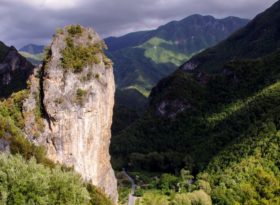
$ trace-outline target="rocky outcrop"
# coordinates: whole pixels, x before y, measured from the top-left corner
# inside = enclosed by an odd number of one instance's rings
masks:
[[[186,101],[184,101],[176,99],[174,100],[163,100],[157,107],[157,112],[156,112],[159,116],[163,117],[172,118],[170,119],[175,119],[177,115],[183,112],[187,109],[191,108],[191,105]]]
[[[32,73],[34,66],[30,63],[23,57],[22,57],[14,47],[7,47],[4,43],[0,42],[0,97],[6,97],[10,95],[12,93],[20,90],[26,88],[26,82],[29,77]]]
[[[84,179],[101,188],[117,203],[117,183],[110,162],[109,147],[111,135],[111,129],[114,99],[115,86],[112,65],[109,59],[107,59],[102,50],[103,42],[93,30],[77,27],[67,27],[56,34],[50,47],[49,54],[45,62],[39,72],[40,78],[36,78],[35,75],[31,78],[31,94],[24,104],[24,110],[26,122],[25,130],[30,140],[37,144],[46,146],[48,157],[52,160],[74,168]],[[42,121],[32,114],[37,112],[39,107],[40,114],[43,118]],[[81,59],[78,55],[82,54]]]

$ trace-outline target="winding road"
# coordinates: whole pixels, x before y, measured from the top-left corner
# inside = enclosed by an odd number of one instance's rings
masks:
[[[133,196],[136,188],[136,185],[134,181],[128,174],[124,169],[123,171],[124,175],[127,177],[131,184],[131,191],[129,195],[128,204],[129,205],[135,205],[136,197]]]

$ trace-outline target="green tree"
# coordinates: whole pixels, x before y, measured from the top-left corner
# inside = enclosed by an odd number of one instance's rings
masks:
[[[177,177],[171,174],[162,174],[159,181],[159,188],[165,193],[171,192],[169,191],[171,190],[175,190],[176,186],[177,188],[178,179]]]
[[[181,169],[180,174],[180,188],[182,189],[186,189],[189,193],[191,190],[194,177],[192,176],[190,171],[185,169]]]

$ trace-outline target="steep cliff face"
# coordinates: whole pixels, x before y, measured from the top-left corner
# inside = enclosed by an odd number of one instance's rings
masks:
[[[25,104],[26,132],[31,140],[38,144],[43,145],[47,148],[47,155],[52,160],[66,165],[73,168],[81,174],[84,179],[90,181],[95,185],[102,188],[117,203],[117,185],[113,170],[110,163],[109,147],[111,134],[112,113],[113,111],[115,87],[112,64],[110,60],[106,58],[102,51],[104,44],[95,32],[91,29],[85,29],[78,26],[72,26],[60,31],[56,34],[50,47],[49,54],[39,73],[42,77],[38,78],[31,78],[31,93]],[[36,117],[36,109],[43,118]]]
[[[4,43],[0,42],[0,97],[5,97],[9,96],[12,92],[15,92],[20,90],[26,87],[26,82],[28,78],[31,74],[33,70],[33,65],[27,61],[24,57],[22,57],[14,47],[7,47]]]

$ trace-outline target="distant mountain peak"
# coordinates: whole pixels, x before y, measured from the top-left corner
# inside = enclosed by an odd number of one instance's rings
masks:
[[[29,44],[27,45],[26,45],[19,49],[19,51],[24,52],[26,52],[32,54],[38,54],[43,52],[45,46],[43,45]]]
[[[195,56],[181,67],[182,69],[187,71],[189,70],[193,71],[193,70],[209,72],[219,72],[222,68],[225,63],[238,58],[240,59],[261,57],[275,51],[280,45],[280,0],[272,6],[266,10],[262,13],[258,15],[250,22],[244,27],[238,31],[234,33],[225,40],[220,43],[214,47],[210,48],[199,54]],[[234,19],[234,17],[228,17],[223,20],[230,20]]]
[[[211,15],[205,15],[197,14],[193,14],[181,20],[192,19],[199,19],[206,18],[217,19]]]

